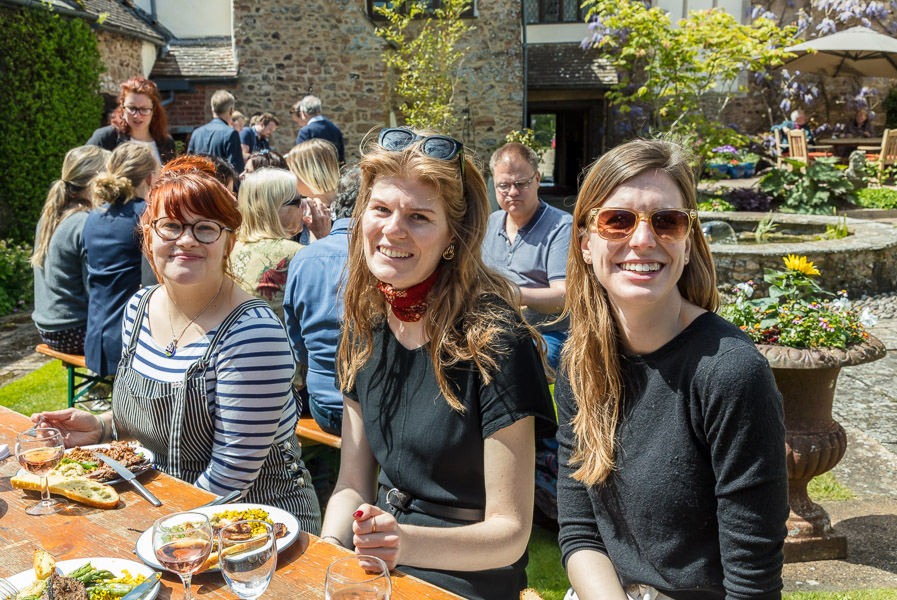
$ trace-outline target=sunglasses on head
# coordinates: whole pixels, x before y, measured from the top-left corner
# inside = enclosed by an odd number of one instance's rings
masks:
[[[598,234],[601,238],[612,241],[619,241],[627,239],[633,235],[640,221],[644,220],[648,222],[656,239],[666,243],[680,242],[688,237],[692,223],[697,215],[697,211],[693,209],[671,208],[658,209],[645,213],[624,208],[606,207],[592,209],[589,213],[589,229]]]
[[[458,155],[462,179],[465,175],[465,165],[463,147],[461,142],[449,137],[440,135],[426,136],[421,136],[406,128],[387,128],[380,131],[377,144],[389,151],[402,151],[416,142],[421,141],[419,148],[422,153],[429,157],[441,160],[451,160]]]

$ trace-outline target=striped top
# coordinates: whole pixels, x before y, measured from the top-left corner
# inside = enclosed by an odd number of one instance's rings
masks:
[[[281,322],[268,307],[248,309],[226,333],[213,354],[205,375],[209,416],[214,428],[213,458],[194,484],[220,495],[235,489],[246,489],[255,481],[272,446],[288,441],[293,437],[298,417],[290,386],[294,368],[289,342]],[[151,380],[170,383],[183,381],[187,368],[203,356],[218,328],[211,330],[203,337],[178,349],[175,356],[169,357],[151,336],[148,318],[143,318],[132,366],[133,370]],[[134,325],[138,303],[149,288],[143,288],[128,301],[123,322],[123,350],[127,348]],[[202,424],[185,423],[185,434]]]

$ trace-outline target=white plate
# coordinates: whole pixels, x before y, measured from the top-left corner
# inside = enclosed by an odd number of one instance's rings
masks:
[[[118,577],[122,575],[122,570],[128,570],[132,576],[142,575],[149,577],[154,573],[152,569],[136,561],[124,559],[101,557],[93,557],[60,561],[55,564],[66,575],[89,562],[93,568],[108,570]],[[20,591],[36,580],[33,568],[11,576],[6,579]],[[159,592],[162,583],[157,583],[140,600],[153,600]]]
[[[298,520],[291,514],[279,508],[260,504],[242,503],[237,503],[207,507],[200,507],[189,511],[203,514],[209,517],[215,514],[227,511],[241,511],[251,509],[261,509],[267,512],[271,521],[275,523],[281,523],[285,525],[288,531],[286,535],[276,540],[278,552],[282,551],[290,546],[296,541],[301,530]],[[135,549],[136,553],[143,562],[156,569],[164,570],[163,566],[157,561],[152,545],[152,526],[139,536]],[[218,572],[219,568],[214,568],[202,573]]]
[[[154,453],[148,449],[138,445],[134,445],[135,452],[144,456],[148,461],[145,466],[132,472],[136,475],[141,474],[153,468],[154,458]],[[106,449],[110,447],[110,444],[98,444],[92,445],[81,446],[82,449],[89,450]],[[103,482],[107,485],[112,485],[127,481],[123,478],[119,478],[114,480]]]

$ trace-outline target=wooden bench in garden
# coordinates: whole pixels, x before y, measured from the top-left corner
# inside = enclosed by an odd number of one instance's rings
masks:
[[[86,370],[85,359],[84,355],[72,355],[53,350],[45,344],[40,344],[34,349],[40,353],[59,360],[67,370],[68,390],[68,406],[73,407],[84,396],[98,383],[106,381],[103,377],[86,372],[79,371],[75,369],[82,369]]]
[[[296,434],[299,438],[300,444],[304,447],[318,444],[322,444],[339,449],[341,446],[341,437],[324,431],[320,427],[311,416],[300,416],[296,429]]]

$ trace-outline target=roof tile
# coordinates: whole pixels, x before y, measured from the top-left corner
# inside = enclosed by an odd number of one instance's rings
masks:
[[[527,44],[527,88],[532,89],[567,89],[571,88],[606,89],[617,82],[617,74],[610,63],[597,57],[597,52],[584,50],[578,43],[554,43],[550,44]]]
[[[150,75],[151,79],[164,78],[236,78],[237,72],[231,38],[221,39],[207,39],[190,39],[172,40],[170,44],[168,54],[157,59]]]

